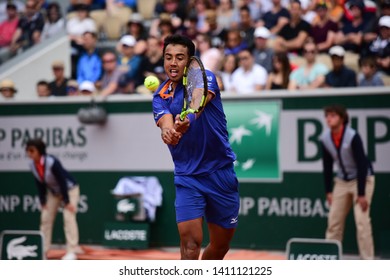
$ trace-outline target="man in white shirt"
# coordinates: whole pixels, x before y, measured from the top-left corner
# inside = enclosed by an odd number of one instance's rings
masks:
[[[268,74],[264,67],[259,65],[254,62],[254,57],[249,49],[242,49],[238,54],[239,63],[239,67],[232,75],[232,80],[233,90],[239,94],[251,94],[261,90],[265,88],[266,83]]]

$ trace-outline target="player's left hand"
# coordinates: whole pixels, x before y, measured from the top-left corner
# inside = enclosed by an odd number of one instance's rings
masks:
[[[185,118],[182,122],[180,119],[180,115],[178,114],[177,116],[176,114],[174,126],[175,131],[176,131],[183,134],[188,130],[190,126],[190,122],[188,118]]]
[[[367,211],[368,209],[368,203],[365,196],[359,196],[357,199],[356,204],[357,202],[360,206],[363,212]]]

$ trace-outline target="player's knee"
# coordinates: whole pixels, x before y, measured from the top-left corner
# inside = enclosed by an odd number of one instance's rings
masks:
[[[188,240],[190,241],[186,241],[182,242],[182,258],[185,259],[198,259],[199,255],[200,255],[201,245],[200,243],[193,240]]]

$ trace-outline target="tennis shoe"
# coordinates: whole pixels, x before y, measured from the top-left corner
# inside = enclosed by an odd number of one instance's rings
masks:
[[[63,260],[77,260],[77,258],[76,254],[72,252],[69,252],[63,256],[62,259]]]

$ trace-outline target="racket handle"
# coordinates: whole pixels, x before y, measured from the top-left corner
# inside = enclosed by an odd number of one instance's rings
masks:
[[[183,121],[184,121],[187,116],[187,115],[191,114],[195,114],[196,112],[196,110],[192,109],[188,109],[185,111],[181,112],[180,116],[180,120]]]

